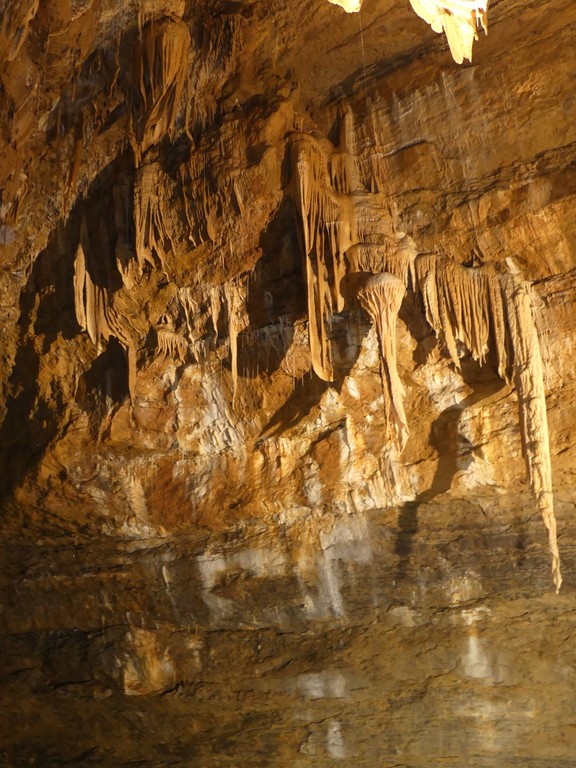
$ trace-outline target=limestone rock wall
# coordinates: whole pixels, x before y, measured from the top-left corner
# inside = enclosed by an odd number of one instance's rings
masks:
[[[327,3],[86,2],[5,4],[0,34],[0,309],[2,316],[0,431],[4,688],[6,718],[0,749],[7,764],[144,765],[328,765],[339,759],[361,765],[567,766],[574,745],[571,624],[574,578],[574,383],[576,107],[571,96],[576,17],[569,1],[529,5],[503,0],[492,7],[490,34],[476,42],[473,65],[454,64],[447,45],[402,3],[365,1],[359,16]],[[436,336],[417,275],[417,258],[442,259],[532,281],[533,342],[540,345],[563,589],[554,596],[546,537],[527,479],[523,454],[536,455],[497,343],[499,324],[485,316],[486,349]],[[373,273],[392,273],[406,293],[385,322],[361,299]],[[33,711],[35,720],[29,733],[19,727]]]

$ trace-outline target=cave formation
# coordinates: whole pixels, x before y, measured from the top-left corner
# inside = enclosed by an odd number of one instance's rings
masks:
[[[571,97],[576,19],[571,3],[465,0],[322,0],[267,3],[256,0],[4,1],[0,11],[0,302],[2,337],[0,412],[2,721],[0,762],[8,766],[316,765],[507,766],[519,762],[539,768],[568,766],[576,741],[573,723],[574,467],[575,378],[573,374],[575,282],[576,108]]]

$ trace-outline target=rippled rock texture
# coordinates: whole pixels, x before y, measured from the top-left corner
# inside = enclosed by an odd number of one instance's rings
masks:
[[[4,2],[0,27],[0,305],[2,333],[0,420],[2,718],[0,748],[3,765],[153,766],[346,765],[560,768],[574,762],[574,642],[575,278],[576,112],[573,89],[576,11],[568,0],[538,3],[492,2],[488,33],[475,43],[473,64],[456,65],[446,42],[413,13],[407,0],[365,0],[359,15],[328,2],[64,2]],[[505,380],[493,316],[476,307],[489,338],[481,355],[463,337],[450,346],[445,317],[435,330],[415,264],[438,258],[532,284],[532,315],[540,345],[563,587],[554,595],[545,529],[526,477],[525,455],[538,455],[518,405],[519,379],[532,361]],[[400,309],[383,314],[366,299],[366,285],[393,285]]]

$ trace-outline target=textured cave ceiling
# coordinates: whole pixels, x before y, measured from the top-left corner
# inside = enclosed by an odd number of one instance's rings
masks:
[[[293,766],[349,764],[446,768],[565,768],[573,761],[576,651],[574,644],[576,385],[573,369],[576,299],[576,101],[574,97],[576,10],[572,0],[493,0],[468,63],[469,48],[439,33],[438,9],[464,9],[473,27],[486,3],[365,0],[356,14],[325,0],[54,0],[0,0],[0,430],[2,707],[0,758],[8,766]]]

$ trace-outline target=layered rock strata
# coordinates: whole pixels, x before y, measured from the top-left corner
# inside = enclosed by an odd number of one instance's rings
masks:
[[[576,119],[571,93],[576,17],[571,3],[493,3],[489,33],[474,44],[474,65],[456,65],[446,40],[426,27],[406,3],[364,1],[360,16],[326,2],[83,2],[5,3],[0,32],[0,309],[2,316],[0,447],[3,712],[0,752],[6,765],[333,765],[335,761],[382,765],[561,768],[573,754],[574,422]]]

